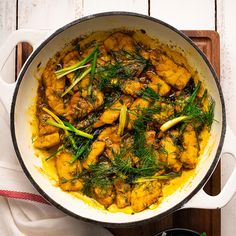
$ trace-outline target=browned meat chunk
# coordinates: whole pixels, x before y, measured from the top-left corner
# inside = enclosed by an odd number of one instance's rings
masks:
[[[150,102],[145,99],[141,98],[137,98],[133,103],[130,108],[129,120],[128,125],[127,124],[128,129],[132,129],[133,125],[133,122],[137,119],[137,115],[140,114],[141,114],[142,111],[140,111],[144,108],[147,108],[148,107]]]
[[[50,148],[59,144],[60,142],[60,137],[58,132],[56,133],[54,133],[38,137],[34,143],[34,147],[39,148],[41,149]]]
[[[42,74],[43,83],[45,87],[45,94],[47,101],[49,105],[53,110],[56,113],[60,115],[64,115],[65,109],[63,99],[62,100],[61,95],[64,91],[65,87],[65,79],[63,76],[61,79],[57,79],[55,74],[53,65],[50,63],[49,63],[44,71],[43,76]]]
[[[104,111],[98,120],[94,123],[94,127],[96,128],[102,126],[106,124],[112,124],[118,119],[120,112],[120,110],[123,104],[124,104],[128,107],[130,106],[133,100],[132,97],[123,95],[119,100],[118,100],[109,108]]]
[[[73,122],[75,118],[79,117],[80,118],[85,116],[90,113],[93,109],[93,108],[92,104],[82,97],[81,96],[79,92],[76,92],[71,98],[67,107],[66,111],[66,118],[71,122]]]
[[[162,139],[159,144],[160,146],[158,153],[159,151],[159,160],[163,162],[166,162],[171,169],[176,172],[179,172],[182,166],[182,164],[179,159],[180,151],[177,145],[175,145],[172,138],[168,135],[166,137],[162,138]]]
[[[82,167],[79,160],[73,163],[70,163],[73,157],[72,156],[67,150],[61,150],[57,155],[56,162],[56,166],[59,178],[59,184],[62,189],[66,191],[78,191],[82,189],[83,185],[83,184],[82,180],[75,178],[77,174],[78,174],[82,171]]]
[[[38,133],[39,131],[38,135],[41,136],[48,134],[50,134],[58,132],[59,130],[58,128],[51,125],[46,124],[46,121],[54,121],[51,117],[51,116],[45,113],[41,112],[38,117],[39,121],[39,122],[38,128],[39,127]]]
[[[119,32],[115,32],[107,38],[104,42],[104,46],[107,51],[118,51],[123,50],[128,52],[132,52],[135,51],[135,44],[133,38],[127,34]]]
[[[160,77],[152,72],[148,71],[146,74],[147,76],[152,82],[148,84],[148,87],[152,89],[154,91],[161,96],[165,96],[168,95],[171,89],[171,88],[164,80],[160,79]]]
[[[121,180],[117,180],[114,185],[115,185],[116,192],[116,196],[115,201],[118,208],[123,208],[130,205],[131,192],[131,188],[130,184],[127,184],[125,183]]]
[[[111,61],[112,59],[112,58],[107,52],[104,45],[102,45],[99,47],[100,55],[97,59],[97,63],[102,66],[104,66],[106,63]]]
[[[173,108],[172,104],[165,103],[161,102],[155,102],[155,106],[160,106],[160,112],[157,113],[153,115],[153,118],[157,123],[162,124],[169,120],[170,118],[174,113],[174,106]]]
[[[95,141],[92,145],[91,150],[86,159],[83,163],[83,167],[87,169],[89,168],[89,165],[94,164],[96,164],[98,161],[99,156],[102,154],[105,148],[105,143],[101,141]]]
[[[131,80],[126,80],[123,85],[122,88],[122,90],[125,94],[133,96],[134,97],[138,97],[136,96],[140,93],[141,89],[145,86],[144,85],[137,81]]]
[[[118,128],[117,126],[111,126],[113,127],[108,127],[103,130],[98,137],[98,140],[104,141],[106,145],[106,150],[105,152],[108,158],[113,159],[114,159],[114,153],[119,153],[120,151],[120,143],[121,139],[119,135],[117,134]]]
[[[110,206],[112,204],[115,197],[113,186],[109,186],[106,188],[95,187],[94,190],[93,189],[95,199],[106,208]]]
[[[162,186],[160,182],[156,181],[148,181],[148,182],[136,184],[135,185],[132,191],[131,196],[131,206],[134,211],[135,212],[139,212],[145,209],[154,203],[156,203],[161,195],[162,195]]]
[[[180,157],[180,161],[183,163],[184,167],[192,169],[193,168],[196,166],[198,158],[199,147],[197,139],[197,135],[195,131],[191,125],[189,123],[185,129],[184,133],[183,134],[183,144],[184,150],[181,155]]]
[[[147,145],[153,145],[155,143],[155,139],[156,133],[154,130],[149,130],[151,131],[147,131],[145,135],[146,135],[146,141]]]
[[[182,90],[187,84],[191,77],[191,75],[186,68],[183,67],[176,64],[168,57],[164,55],[161,55],[155,67],[156,69],[157,74],[163,78],[166,82],[175,88],[179,90]]]

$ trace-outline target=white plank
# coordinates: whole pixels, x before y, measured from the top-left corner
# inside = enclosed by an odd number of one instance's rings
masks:
[[[82,11],[83,1],[81,0],[49,0],[18,0],[18,22],[19,28],[43,29],[55,29],[69,22],[82,15]]]
[[[148,14],[148,0],[118,0],[120,1],[114,0],[101,0],[97,1],[91,0],[84,0],[84,12],[83,10],[84,15],[86,15],[98,13],[108,11],[128,11],[145,14]]]
[[[0,45],[4,43],[6,39],[12,31],[16,29],[16,1],[8,0],[0,0]],[[13,50],[13,51],[9,57],[7,62],[4,67],[1,73],[2,78],[6,81],[9,82],[13,82],[15,79],[15,50]]]
[[[218,0],[217,3],[218,12],[217,17],[217,26],[221,41],[221,83],[224,95],[226,106],[227,122],[233,131],[236,136],[236,111],[235,107],[236,101],[236,69],[235,65],[236,59],[236,33],[235,28],[236,16],[235,12],[236,6],[236,0]],[[236,226],[235,222],[236,216],[236,195],[231,202],[227,206],[222,209],[222,214],[221,229],[222,235],[227,235],[232,236],[236,235]],[[223,186],[231,172],[232,168],[235,164],[227,157],[222,162],[222,186]]]
[[[186,30],[191,30],[189,29],[195,30],[199,29],[200,30],[206,29],[213,30],[215,29],[215,5],[214,0],[150,0],[150,12],[151,16],[155,17],[168,23],[179,29]]]

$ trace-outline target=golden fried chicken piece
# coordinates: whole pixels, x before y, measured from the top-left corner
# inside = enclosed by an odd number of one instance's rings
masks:
[[[34,143],[34,147],[42,149],[50,148],[59,144],[60,142],[60,136],[58,132],[50,134],[49,134],[38,137]]]
[[[191,169],[196,167],[198,157],[199,149],[197,138],[197,135],[193,127],[189,123],[185,129],[183,135],[183,146],[184,150],[182,153],[180,157],[180,161],[183,163],[184,167]]]
[[[118,100],[109,108],[104,111],[100,117],[94,124],[94,128],[97,128],[106,124],[112,124],[118,119],[120,112],[120,110],[123,104],[127,105],[125,106],[129,108],[133,100],[132,97],[124,95]]]
[[[72,156],[70,152],[66,150],[62,150],[57,154],[56,159],[56,165],[57,171],[59,178],[59,184],[62,189],[66,191],[78,191],[82,189],[83,185],[83,183],[81,179],[79,179],[75,178],[77,174],[78,174],[82,171],[82,167],[80,162],[78,159],[75,163],[70,163],[73,157]]]
[[[96,109],[102,105],[104,101],[104,97],[103,93],[96,89],[93,90],[93,95],[94,101],[93,103],[89,102],[88,99],[83,98],[79,92],[75,93],[71,98],[66,109],[66,113],[65,115],[67,119],[71,122],[73,122],[75,118],[80,118],[84,117],[94,110]]]
[[[176,172],[179,172],[182,166],[182,164],[179,159],[180,152],[179,148],[174,142],[170,135],[167,135],[161,139],[160,144],[159,142],[160,147],[158,151],[159,155],[159,160],[163,162],[166,162],[171,169]]]
[[[147,76],[152,82],[148,84],[148,87],[152,89],[154,91],[161,96],[165,96],[168,95],[171,89],[171,87],[163,80],[157,75],[150,71],[149,70],[146,74]]]
[[[131,95],[133,97],[137,97],[141,90],[144,86],[143,84],[137,81],[131,80],[126,80],[122,86],[122,92],[128,95]]]
[[[119,135],[117,134],[118,128],[118,126],[110,126],[112,127],[108,127],[103,130],[98,137],[98,140],[105,142],[106,146],[106,148],[105,152],[107,157],[112,160],[113,158],[114,160],[114,153],[119,153],[120,151],[120,145],[121,139]]]
[[[133,122],[137,119],[137,115],[141,114],[141,110],[148,107],[150,102],[148,100],[141,98],[137,98],[133,103],[130,108],[129,119],[128,126],[127,124],[128,129],[132,129],[133,125]]]
[[[130,184],[124,183],[124,181],[120,180],[116,180],[114,185],[115,187],[116,193],[115,202],[118,208],[123,208],[130,205],[131,192],[131,188]]]
[[[135,51],[135,43],[133,38],[127,34],[120,32],[116,32],[112,34],[105,40],[104,41],[104,46],[107,51],[118,51],[123,50],[128,52],[132,52]]]
[[[64,103],[62,97],[61,99],[61,95],[64,91],[65,87],[65,78],[63,77],[59,79],[57,79],[54,71],[54,67],[52,64],[52,62],[49,62],[46,67],[42,75],[43,84],[45,88],[45,96],[47,100],[48,104],[56,114],[63,115],[64,115],[65,111]]]
[[[74,50],[70,52],[65,55],[63,59],[63,68],[65,68],[71,66],[75,64],[79,61],[78,58],[79,58],[79,54],[77,50]],[[70,83],[72,83],[75,75],[75,72],[72,72],[66,75],[66,76],[70,81]]]
[[[131,206],[134,211],[135,212],[139,212],[145,209],[151,205],[157,202],[159,198],[162,194],[162,184],[158,181],[154,180],[156,181],[149,181],[142,183],[135,184],[135,185],[131,193]]]
[[[89,168],[89,165],[94,164],[96,164],[98,161],[99,156],[102,154],[105,148],[105,142],[99,141],[95,141],[92,145],[91,150],[87,157],[83,163],[83,167],[87,169]]]
[[[96,200],[106,208],[107,208],[112,204],[115,197],[113,185],[109,185],[111,186],[107,186],[106,188],[102,188],[97,186],[93,189],[94,196]]]
[[[189,81],[191,77],[191,75],[187,69],[185,67],[178,65],[168,57],[164,55],[160,55],[158,61],[155,66],[156,72],[159,76],[160,76],[170,85],[179,90],[181,90],[186,86]]]
[[[71,122],[75,121],[73,120],[79,117],[80,118],[84,117],[85,116],[90,113],[93,109],[93,108],[92,104],[82,97],[81,98],[81,94],[78,92],[71,97],[71,98],[66,109],[66,113],[65,115],[67,119]]]
[[[44,112],[40,112],[37,117],[38,117],[39,122],[38,127],[38,134],[39,136],[43,136],[49,134],[55,133],[59,131],[59,128],[55,127],[56,126],[49,125],[45,122],[48,121],[54,121],[50,115]]]

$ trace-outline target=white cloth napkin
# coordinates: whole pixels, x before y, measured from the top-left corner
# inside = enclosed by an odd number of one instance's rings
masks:
[[[10,135],[9,120],[8,115],[0,102],[0,153],[1,151],[0,160],[0,195],[2,195],[0,198],[0,236],[47,236],[92,236],[94,235],[99,236],[109,236],[113,235],[109,231],[102,227],[97,225],[83,222],[75,219],[66,215],[53,206],[40,202],[41,197],[37,191],[33,187],[22,171],[15,154]]]

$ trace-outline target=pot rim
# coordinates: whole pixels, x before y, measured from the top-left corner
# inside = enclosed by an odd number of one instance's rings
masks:
[[[73,217],[84,221],[101,225],[105,227],[112,228],[130,227],[139,225],[149,223],[155,220],[159,220],[172,213],[178,210],[194,196],[204,185],[210,177],[216,167],[218,162],[220,158],[220,154],[222,149],[225,136],[226,128],[226,118],[225,105],[222,91],[220,86],[218,77],[215,71],[205,55],[194,43],[192,40],[179,30],[172,26],[158,19],[145,15],[137,13],[120,11],[112,11],[90,15],[77,19],[65,25],[58,29],[54,32],[39,45],[32,53],[24,65],[19,75],[13,95],[12,100],[10,115],[10,124],[12,140],[16,155],[23,170],[25,174],[37,191],[50,203],[60,210],[69,215]],[[170,29],[181,36],[184,40],[188,42],[199,54],[207,65],[215,81],[220,97],[222,113],[222,127],[220,140],[215,157],[209,169],[206,174],[196,188],[190,193],[180,202],[173,207],[162,213],[147,219],[126,223],[114,223],[104,222],[86,218],[78,215],[65,208],[50,197],[39,186],[36,181],[33,179],[24,163],[23,159],[20,153],[17,142],[15,131],[15,126],[14,122],[15,118],[15,108],[16,100],[20,85],[25,73],[33,60],[45,45],[52,40],[62,32],[73,26],[82,22],[100,17],[113,16],[130,16],[143,18],[157,23],[162,25]]]
[[[179,232],[184,233],[190,233],[196,235],[200,235],[200,233],[194,230],[186,228],[171,228],[166,230],[165,230],[154,235],[155,236],[161,236],[161,234],[165,232],[166,233],[174,233],[178,232],[181,233]]]

